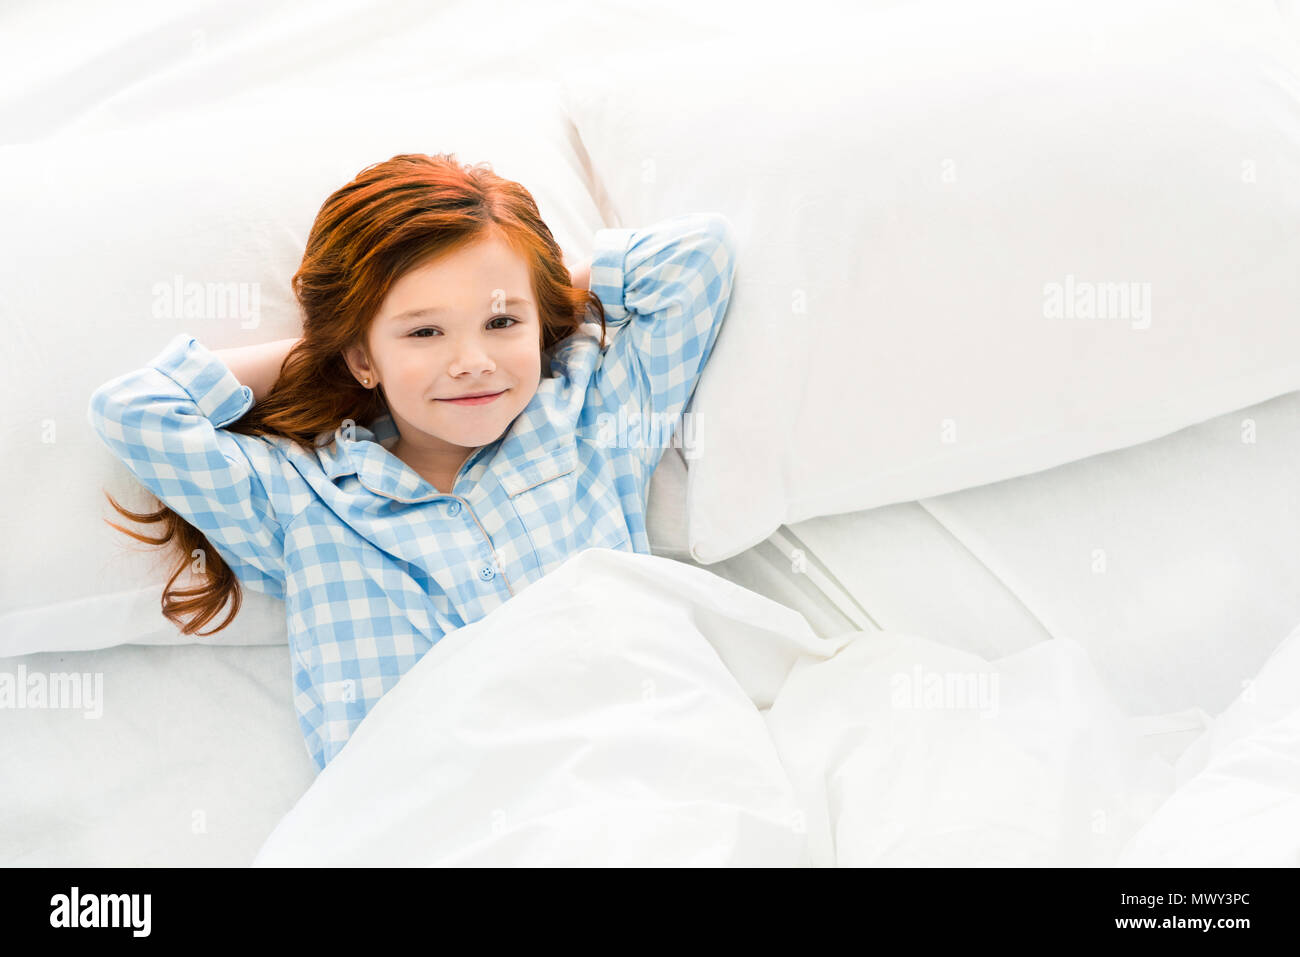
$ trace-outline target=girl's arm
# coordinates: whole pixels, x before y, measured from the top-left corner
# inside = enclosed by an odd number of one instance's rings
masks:
[[[589,287],[601,299],[610,326],[617,331],[594,375],[603,410],[615,413],[621,408],[641,415],[641,422],[652,426],[650,443],[640,447],[647,481],[678,429],[683,411],[690,402],[698,380],[710,356],[729,303],[737,257],[737,240],[731,222],[721,213],[698,213],[669,218],[641,229],[607,228],[596,232]]]
[[[240,384],[248,387],[253,394],[253,405],[264,398],[278,378],[284,361],[288,353],[302,338],[290,338],[243,347],[213,350],[212,354],[223,362]]]
[[[247,382],[238,381],[223,361],[190,335],[178,333],[151,363],[104,383],[90,396],[88,421],[111,451],[150,492],[199,530],[218,548],[239,579],[249,586],[277,597],[284,597],[284,535],[275,504],[290,508],[286,475],[292,470],[266,439],[235,433],[224,427],[242,417],[254,403]],[[241,376],[266,391],[278,371],[279,357],[289,346],[275,343],[225,352],[240,352]]]

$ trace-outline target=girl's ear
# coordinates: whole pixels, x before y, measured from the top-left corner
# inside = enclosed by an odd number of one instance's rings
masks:
[[[374,382],[375,376],[370,361],[363,348],[354,345],[343,349],[343,357],[350,371],[359,383],[365,378],[369,378]]]

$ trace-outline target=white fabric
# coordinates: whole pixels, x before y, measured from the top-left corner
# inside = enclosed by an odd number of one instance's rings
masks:
[[[1300,863],[1300,694],[1300,630],[1297,626],[1233,703],[1182,756],[1177,765],[1179,788],[1135,836],[1118,863],[1123,867],[1294,867]]]
[[[1169,792],[1173,769],[1141,750],[1137,735],[1105,695],[1077,645],[1051,642],[996,665],[916,637],[862,633],[822,642],[796,613],[701,569],[658,557],[595,549],[581,553],[488,616],[442,639],[377,706],[259,850],[255,866],[626,865],[1042,864],[1109,864],[1133,830]],[[991,693],[964,700],[931,693],[931,681],[994,675]],[[900,683],[915,695],[900,699]]]
[[[1037,0],[950,1],[870,10],[792,39],[787,24],[752,29],[742,42],[701,41],[654,58],[655,83],[645,82],[646,63],[612,59],[569,81],[570,109],[612,209],[627,223],[706,201],[737,224],[740,253],[732,308],[695,398],[703,454],[690,464],[688,502],[692,556],[705,565],[750,547],[784,523],[950,493],[1135,444],[1300,387],[1300,90],[1300,47],[1284,33],[1276,7],[1173,0],[1106,0],[1088,7]],[[1052,317],[1052,289],[1082,309],[1082,288],[1101,296],[1100,283],[1137,284],[1134,300],[1093,318]]]
[[[824,646],[797,614],[707,573],[667,559],[596,548],[579,554],[478,621],[445,636],[378,703],[259,852],[255,866],[610,865],[798,866],[808,863],[798,806],[758,709],[769,707],[795,659],[824,652]]]
[[[688,466],[679,447],[672,447],[665,450],[652,476],[647,498],[646,529],[654,553],[678,559],[690,560],[687,532],[686,507]]]
[[[1194,707],[1218,714],[1241,692],[1300,614],[1300,425],[1300,393],[1291,393],[1151,441],[1030,475],[925,500],[795,523],[791,530],[884,630],[924,635],[991,659],[1023,649],[1049,637],[1071,639],[1086,649],[1108,691],[1132,714],[1157,714]]]
[[[1300,536],[1300,431],[1300,395],[1293,394],[1206,422],[1160,440],[1042,473],[925,502],[925,507],[1024,603],[1049,634],[1083,644],[1116,698],[1135,713],[1162,713],[1194,706],[1220,713],[1255,675],[1300,614],[1300,555],[1293,545]],[[1256,441],[1242,441],[1251,430]]]
[[[220,103],[254,107],[267,93],[295,92],[299,108],[360,94],[379,107],[395,96],[407,103],[411,124],[428,123],[425,110],[484,86],[512,83],[523,91],[591,61],[599,51],[618,57],[645,58],[663,48],[707,36],[724,40],[754,20],[782,21],[788,13],[777,0],[657,0],[651,10],[642,0],[608,0],[595,7],[587,0],[495,0],[490,7],[403,0],[323,0],[307,5],[291,0],[231,4],[230,0],[133,0],[128,9],[108,10],[95,0],[67,0],[57,6],[7,4],[0,17],[0,142],[27,142],[65,134],[103,131],[192,115]],[[363,114],[338,111],[326,122],[343,130]],[[483,31],[491,23],[491,50],[465,40]],[[818,0],[805,6],[833,12],[840,0]]]
[[[99,650],[36,654],[0,659],[0,674],[102,677],[102,709],[97,719],[80,708],[6,708],[0,711],[0,860],[2,866],[63,867],[246,867],[270,831],[309,785],[316,771],[302,744],[302,735],[290,703],[292,691],[287,645],[159,647],[125,644]]]
[[[993,662],[914,636],[885,633],[856,640],[829,661],[800,663],[768,715],[768,723],[809,815],[809,837],[815,862],[843,866],[1110,866],[1130,836],[1173,789],[1170,766],[1146,751],[1134,725],[1106,693],[1081,648],[1070,641],[1053,640]]]

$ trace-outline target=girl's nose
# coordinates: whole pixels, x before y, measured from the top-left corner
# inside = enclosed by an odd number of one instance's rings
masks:
[[[479,374],[492,371],[495,365],[486,351],[478,346],[468,345],[461,349],[451,364],[450,371],[454,374]]]

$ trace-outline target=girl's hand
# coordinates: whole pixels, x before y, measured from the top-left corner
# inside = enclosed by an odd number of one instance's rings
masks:
[[[589,291],[591,261],[588,259],[569,266],[572,285],[576,288]]]
[[[289,352],[301,339],[290,338],[250,346],[213,350],[213,354],[223,361],[239,382],[252,390],[255,404],[268,393],[279,377],[282,365]]]

